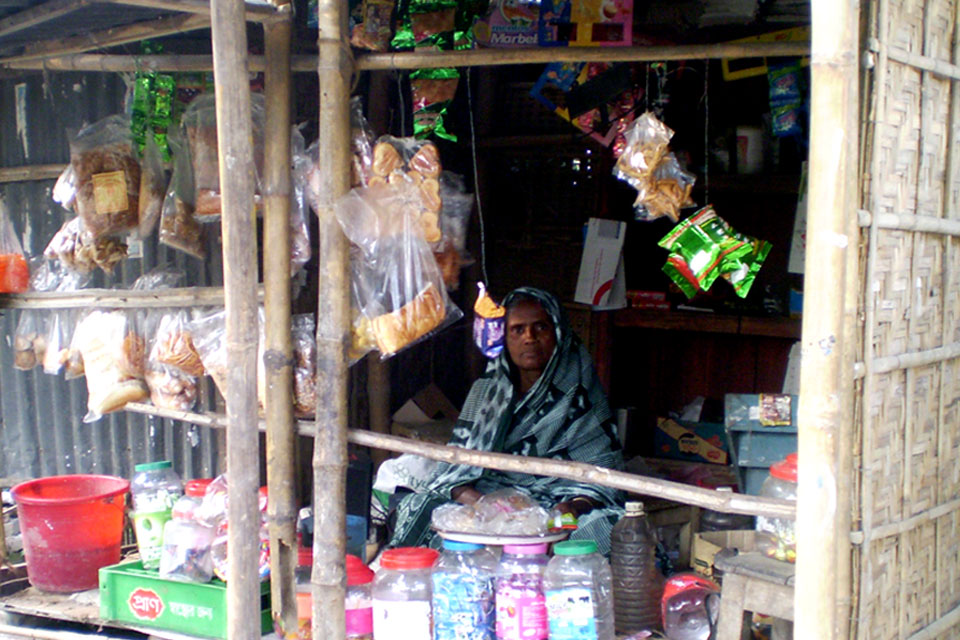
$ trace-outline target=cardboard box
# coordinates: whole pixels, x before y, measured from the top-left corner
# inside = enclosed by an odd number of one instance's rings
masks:
[[[226,583],[216,579],[204,584],[163,579],[156,570],[144,570],[139,560],[101,568],[99,572],[100,592],[100,616],[106,620],[114,620],[145,627],[153,627],[192,635],[227,639],[227,606]],[[262,633],[269,633],[272,629],[269,580],[261,584],[260,626]]]
[[[616,220],[590,218],[588,222],[583,252],[580,265],[574,301],[590,305],[598,309],[618,309],[626,306],[626,296],[625,277],[622,252],[627,224]]]
[[[736,549],[743,553],[756,550],[756,530],[733,530],[731,531],[707,532],[699,532],[694,535],[691,566],[694,571],[707,577],[714,578],[713,564],[716,554],[724,549]]]
[[[448,442],[459,413],[456,408],[435,384],[432,383],[420,391],[392,415],[391,434],[443,445]]]
[[[658,418],[657,427],[654,433],[654,451],[658,457],[726,465],[729,460],[724,424],[691,422],[666,418]]]

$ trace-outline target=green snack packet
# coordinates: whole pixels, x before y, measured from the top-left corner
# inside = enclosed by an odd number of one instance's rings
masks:
[[[396,32],[391,45],[396,49],[407,49],[429,47],[445,50],[452,50],[458,5],[456,0],[408,0],[401,4]]]
[[[444,118],[446,112],[456,93],[460,75],[456,68],[440,68],[438,69],[422,69],[414,71],[410,75],[413,110],[413,120],[414,136],[420,140],[432,135],[456,142],[456,136],[445,129]]]
[[[744,298],[748,295],[756,276],[772,247],[769,242],[737,234],[749,241],[751,248],[751,252],[738,259],[730,262],[730,266],[736,265],[736,269],[725,271],[722,275],[733,287],[739,297]]]
[[[751,244],[730,228],[726,222],[717,216],[712,207],[708,205],[680,223],[657,244],[671,252],[662,270],[691,298],[701,289],[707,290],[721,274],[739,269],[738,260],[753,250]]]

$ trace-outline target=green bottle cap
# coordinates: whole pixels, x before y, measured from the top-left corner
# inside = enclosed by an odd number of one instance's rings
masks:
[[[135,472],[149,471],[170,468],[172,467],[172,461],[165,460],[163,461],[158,461],[139,464],[135,465]]]
[[[554,555],[564,556],[583,555],[591,553],[596,553],[598,549],[596,541],[590,540],[575,540],[561,542],[554,545],[553,549]]]

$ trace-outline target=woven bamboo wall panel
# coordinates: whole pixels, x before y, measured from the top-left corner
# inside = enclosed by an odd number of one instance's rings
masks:
[[[942,422],[940,429],[940,452],[937,477],[939,487],[938,492],[938,503],[945,503],[960,496],[960,359],[954,359],[944,363],[943,384],[944,404]]]
[[[889,39],[887,44],[905,49],[920,54],[923,40],[924,16],[924,2],[916,0],[890,0],[888,12],[889,18]]]
[[[938,435],[938,409],[940,393],[940,365],[931,365],[911,370],[908,398],[908,428],[904,438],[909,438],[906,463],[908,476],[906,480],[903,516],[908,518],[938,505]]]
[[[949,247],[945,267],[946,272],[950,276],[945,288],[945,293],[943,301],[945,315],[944,322],[944,334],[943,339],[945,344],[960,342],[960,294],[960,255],[960,238],[950,237],[945,242]],[[951,215],[956,215],[957,211],[951,211]]]
[[[900,520],[902,516],[904,459],[903,436],[905,409],[906,376],[902,370],[876,376],[872,396],[868,399],[865,429],[869,431],[869,445],[863,449],[863,490],[864,500],[863,511],[871,516],[873,525],[877,526]]]
[[[938,573],[940,582],[939,604],[941,612],[946,612],[960,605],[960,513],[954,512],[937,520],[936,524],[938,528],[940,561]]]
[[[948,120],[950,113],[950,83],[929,73],[924,75],[922,83],[921,117],[923,125],[921,133],[921,151],[917,182],[917,199],[916,210],[917,214],[937,217],[943,216],[943,205],[946,189],[945,179],[947,162]]]
[[[917,233],[914,237],[910,282],[911,287],[908,329],[908,351],[925,350],[943,346],[942,336],[943,328],[943,273],[942,269],[945,240],[941,235]]]
[[[886,81],[889,86],[884,102],[879,106],[876,129],[878,144],[874,150],[879,156],[880,163],[879,174],[873,182],[873,197],[876,201],[876,210],[880,212],[915,212],[918,171],[917,158],[919,150],[921,101],[921,73],[911,68],[891,61]]]
[[[911,299],[911,262],[913,246],[913,237],[911,233],[896,231],[888,231],[880,234],[877,247],[873,248],[876,254],[877,267],[871,289],[868,293],[868,304],[874,305],[875,317],[875,326],[872,338],[876,356],[895,355],[906,351],[908,344],[908,310]]]
[[[902,582],[897,586],[905,602],[903,608],[904,637],[908,637],[934,621],[936,617],[935,603],[936,599],[936,525],[931,521],[901,535],[900,554]]]
[[[867,547],[864,562],[864,579],[861,584],[860,603],[860,618],[858,622],[862,637],[872,640],[885,640],[898,638],[900,613],[899,582],[899,541],[896,536],[873,542]]]

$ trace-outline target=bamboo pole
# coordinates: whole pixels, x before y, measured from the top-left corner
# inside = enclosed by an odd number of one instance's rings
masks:
[[[119,290],[109,289],[88,289],[81,292],[31,292],[20,294],[0,294],[0,308],[31,309],[56,309],[93,307],[106,308],[148,308],[220,306],[224,304],[224,290],[220,287],[192,287],[150,291]],[[258,299],[263,299],[264,295],[263,289],[259,287],[254,291]]]
[[[935,233],[952,236],[960,236],[960,220],[953,218],[942,218],[926,215],[917,215],[905,213],[879,213],[876,217],[876,224],[881,229],[905,231],[916,231],[926,233]],[[858,213],[860,227],[870,227],[874,217],[869,211],[861,210]]]
[[[58,18],[77,10],[89,4],[89,0],[50,0],[48,1],[17,12],[0,20],[0,38]]]
[[[797,505],[790,501],[739,494],[724,493],[652,477],[641,476],[582,463],[472,450],[435,444],[402,437],[376,433],[363,429],[351,429],[346,432],[348,441],[356,445],[401,453],[410,453],[451,464],[465,464],[507,472],[514,472],[569,479],[623,490],[627,492],[653,496],[721,512],[764,516],[774,518],[795,518]],[[147,404],[129,403],[125,409],[134,412],[187,422],[217,429],[227,428],[223,416],[210,413],[201,414],[162,409]],[[298,432],[305,437],[315,436],[316,424],[308,421],[298,421]]]
[[[841,394],[853,392],[848,375],[852,365],[852,348],[843,342],[853,334],[847,330],[847,304],[849,252],[857,252],[857,243],[848,235],[856,218],[857,156],[858,35],[859,15],[857,0],[814,3],[811,78],[811,134],[808,235],[805,278],[810,282],[837,283],[833,286],[809,287],[804,299],[803,344],[799,415],[799,455],[800,467],[796,524],[798,552],[795,599],[795,635],[800,638],[836,639],[838,627],[838,595],[850,586],[837,584],[845,572],[838,569],[838,559],[849,556],[849,528],[840,535],[838,528],[849,522],[838,510],[849,503],[850,484],[843,479],[844,470],[838,469],[841,441],[845,441],[852,416],[852,401]]]
[[[295,571],[297,564],[296,522],[298,513],[296,482],[296,436],[292,402],[293,392],[293,351],[291,335],[290,214],[291,184],[290,166],[291,100],[291,80],[290,63],[292,21],[264,24],[265,50],[267,63],[265,77],[266,115],[265,138],[265,174],[263,184],[264,218],[265,348],[264,352],[267,478],[269,487],[268,518],[270,536],[271,588],[272,616],[282,638],[295,636],[297,631]],[[288,17],[290,5],[286,5]]]
[[[182,14],[169,17],[135,23],[124,26],[105,29],[101,31],[92,31],[82,35],[54,40],[42,40],[25,45],[22,51],[14,55],[10,55],[9,50],[0,52],[0,65],[21,61],[82,52],[140,41],[146,38],[154,38],[203,29],[210,26],[210,20],[207,16],[187,14]]]
[[[526,64],[542,64],[552,62],[628,62],[763,57],[802,56],[810,54],[809,42],[777,42],[773,43],[731,43],[630,47],[576,47],[560,48],[548,47],[528,49],[477,49],[465,51],[421,51],[394,53],[368,53],[357,57],[357,69],[362,71],[450,67],[492,66]]]
[[[910,52],[900,47],[893,46],[889,46],[887,51],[889,59],[951,80],[960,80],[960,65],[949,63],[932,57],[927,55],[923,55]]]
[[[313,587],[312,632],[314,640],[345,640],[345,567],[346,533],[345,512],[348,409],[346,351],[349,321],[348,278],[348,244],[332,212],[336,200],[349,190],[350,142],[349,106],[350,82],[353,71],[346,38],[346,3],[341,0],[318,0],[319,157],[318,162],[320,200],[319,204],[320,252],[317,327],[317,420],[313,459],[313,498],[314,532],[312,582]]]
[[[50,164],[46,165],[34,165],[15,167],[8,167],[0,168],[0,183],[33,181],[51,179],[57,178],[66,169],[68,165],[62,164]]]
[[[243,0],[211,0],[211,14],[215,83],[220,183],[223,209],[222,219],[224,287],[226,312],[227,385],[226,406],[229,427],[227,441],[229,548],[230,578],[227,584],[227,637],[231,640],[253,640],[261,637],[259,624],[251,624],[260,608],[258,561],[259,513],[257,504],[259,483],[259,444],[257,410],[257,364],[258,320],[256,291],[257,269],[251,105],[246,57],[247,51],[246,27]]]
[[[151,8],[168,11],[193,13],[210,16],[210,3],[202,0],[96,0],[97,2],[139,7]],[[282,12],[278,12],[273,6],[269,5],[249,3],[245,5],[245,16],[248,21],[258,22],[283,21],[287,19]]]

